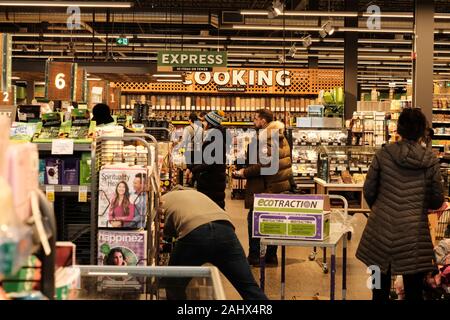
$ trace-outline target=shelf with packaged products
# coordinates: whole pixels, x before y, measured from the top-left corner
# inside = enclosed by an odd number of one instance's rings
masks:
[[[74,143],[74,149],[73,147],[74,152],[86,152],[91,151],[91,143]],[[39,151],[52,151],[52,143],[36,143],[37,146]]]
[[[88,192],[92,191],[91,190],[91,186],[89,185],[55,185],[45,184],[39,186],[41,190],[45,192],[45,191],[49,189],[53,189],[55,193],[56,192],[59,193],[59,192],[64,193],[78,193],[84,189]]]

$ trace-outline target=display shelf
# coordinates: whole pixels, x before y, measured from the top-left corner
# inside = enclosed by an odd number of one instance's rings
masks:
[[[91,151],[91,146],[90,142],[88,145],[87,143],[83,144],[78,144],[74,143],[74,151]],[[37,146],[39,151],[51,151],[52,149],[52,143],[36,143]]]
[[[438,147],[442,148],[446,146],[444,145],[438,145],[440,144],[436,145],[433,144],[432,147]]]
[[[435,108],[433,108],[432,111],[448,112],[450,112],[450,109]]]
[[[449,134],[434,134],[434,137],[449,137],[450,136],[450,132]]]
[[[39,186],[41,190],[46,191],[47,187],[53,187],[55,192],[70,193],[78,193],[80,189],[80,187],[85,187],[87,188],[87,192],[90,192],[91,190],[91,186],[89,185],[84,186],[76,185],[50,185],[46,184],[48,185],[41,185]]]
[[[241,125],[250,126],[254,125],[254,122],[222,122],[222,125],[226,126],[229,125],[233,126],[233,125],[237,126]],[[174,125],[187,125],[190,123],[187,121],[172,121],[170,122]]]
[[[433,124],[450,124],[450,121],[432,121]]]

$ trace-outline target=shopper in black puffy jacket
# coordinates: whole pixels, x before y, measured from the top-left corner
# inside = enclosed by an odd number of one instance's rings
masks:
[[[205,194],[223,209],[225,209],[226,168],[227,141],[229,141],[225,128],[221,126],[225,114],[221,111],[212,111],[205,116],[206,126],[206,131],[204,141],[202,147],[202,155],[201,164],[197,164],[193,166],[192,171],[197,182],[197,190]]]
[[[426,118],[420,110],[408,108],[403,110],[399,118],[397,131],[401,137],[401,141],[387,145],[377,152],[370,167],[364,186],[364,196],[372,211],[365,228],[357,251],[356,257],[368,266],[379,267],[381,272],[381,289],[373,288],[373,300],[388,300],[391,283],[391,274],[403,276],[405,295],[406,300],[423,300],[422,294],[424,274],[433,269],[433,247],[428,222],[427,210],[440,208],[444,200],[439,161],[429,148],[423,147],[419,142],[424,136],[426,125]]]

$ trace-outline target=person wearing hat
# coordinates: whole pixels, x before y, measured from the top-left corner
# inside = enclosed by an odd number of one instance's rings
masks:
[[[93,115],[92,121],[96,121],[96,126],[103,125],[107,125],[115,122],[114,121],[114,120],[112,116],[111,117],[111,112],[109,106],[105,104],[101,103],[95,105],[92,111]]]
[[[205,115],[205,120],[206,124],[205,129],[205,138],[202,145],[202,158],[201,164],[196,164],[191,168],[197,182],[197,190],[205,194],[215,202],[223,209],[225,209],[226,168],[226,156],[228,149],[226,141],[232,141],[227,138],[227,133],[224,127],[221,125],[224,118],[224,111],[212,111]]]

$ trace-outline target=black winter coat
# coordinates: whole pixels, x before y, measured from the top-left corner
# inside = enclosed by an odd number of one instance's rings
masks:
[[[202,147],[203,155],[202,160],[202,164],[195,165],[191,168],[197,182],[197,190],[205,194],[222,208],[225,209],[226,170],[226,155],[228,150],[227,143],[226,134],[227,136],[226,129],[222,127],[218,127],[207,130],[205,138]],[[212,154],[214,160],[212,164],[204,156]],[[217,137],[221,137],[219,142],[215,142]]]
[[[392,274],[414,274],[431,270],[434,256],[427,215],[428,209],[436,209],[440,207],[444,200],[439,161],[433,154],[431,150],[423,147],[417,143],[409,141],[402,141],[386,146],[377,152],[368,173],[364,186],[364,196],[372,211],[369,217],[357,251],[356,257],[368,266],[373,265],[379,266],[382,273],[387,273],[390,265]]]

